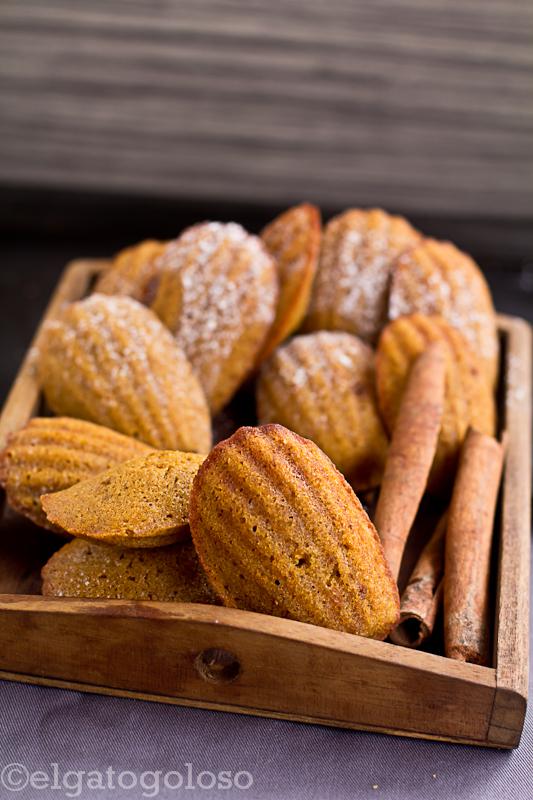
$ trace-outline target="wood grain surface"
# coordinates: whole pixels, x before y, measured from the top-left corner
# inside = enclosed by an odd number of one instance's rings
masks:
[[[268,3],[251,0],[76,0],[5,0],[0,5],[0,182],[5,185],[69,187],[176,197],[279,204],[306,199],[333,207],[379,204],[403,211],[520,219],[532,215],[533,139],[533,5],[525,0],[327,0],[272,0]]]
[[[494,670],[388,644],[299,622],[225,608],[189,604],[82,600],[3,595],[0,599],[1,654],[0,678],[34,677],[77,684],[77,688],[101,688],[135,693],[137,697],[270,716],[275,716],[337,726],[464,741],[486,745],[495,691]],[[198,666],[198,656],[213,650],[223,651],[240,669],[235,679],[208,678]]]
[[[497,670],[497,689],[489,733],[489,738],[504,745],[516,742],[517,730],[516,721],[525,715],[528,687],[529,665],[529,557],[531,522],[531,393],[522,389],[532,384],[532,334],[530,325],[521,320],[499,316],[500,329],[506,331],[508,352],[508,364],[504,378],[505,407],[503,425],[510,443],[520,439],[521,447],[508,446],[502,492],[502,526],[499,550],[499,568],[495,618],[496,632],[494,639],[494,660]],[[510,495],[515,499],[509,504]]]

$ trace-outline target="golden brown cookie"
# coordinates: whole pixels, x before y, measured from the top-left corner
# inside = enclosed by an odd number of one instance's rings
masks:
[[[206,399],[186,357],[171,335],[152,312],[131,298],[95,294],[82,301],[69,305],[58,319],[48,323],[45,340],[39,363],[40,378],[48,404],[55,413],[85,419],[114,429],[161,449],[176,449],[185,451],[208,452],[211,444],[211,427]]]
[[[213,604],[217,602],[198,560],[194,547],[188,542],[165,547],[140,550],[125,549],[78,539],[74,539],[54,554],[42,570],[42,594],[46,596],[160,601]]]
[[[378,485],[384,468],[388,441],[378,412],[375,390],[374,353],[366,343],[348,333],[323,331],[298,337],[279,349],[263,365],[257,387],[257,409],[260,423],[279,423],[314,442],[327,454],[356,490],[365,490]]]
[[[225,605],[280,616],[383,640],[398,619],[399,601],[397,589],[385,560],[376,531],[353,491],[325,454],[313,443],[278,425],[242,428],[212,450],[195,478],[191,497],[190,524],[195,547],[212,586]]]
[[[39,526],[56,530],[47,520],[40,503],[40,496],[45,493],[61,491],[84,479],[102,472],[112,466],[153,451],[148,445],[99,425],[66,417],[51,418],[34,418],[23,428],[10,436],[6,446],[0,454],[0,485],[5,489],[7,501],[12,508],[30,519]]]
[[[259,364],[270,355],[280,343],[299,327],[307,310],[314,277],[318,263],[321,234],[321,219],[319,209],[313,205],[304,203],[289,209],[272,221],[261,233],[261,237],[267,249],[276,261],[280,286],[280,291],[275,319],[257,360]]]
[[[454,477],[459,450],[469,425],[487,434],[493,434],[495,429],[495,401],[482,367],[462,335],[441,317],[413,314],[398,319],[388,325],[381,334],[376,355],[376,367],[378,402],[387,427],[392,431],[409,372],[415,360],[431,341],[443,340],[447,347],[448,359],[443,420],[430,480],[430,488],[435,491],[448,489]]]
[[[156,547],[176,542],[188,535],[189,500],[193,479],[204,459],[202,455],[172,451],[158,451],[126,462],[76,484],[65,490],[41,496],[41,504],[49,522],[70,534],[99,542],[130,548]]]
[[[499,353],[495,312],[489,288],[481,271],[475,262],[451,243],[425,238],[416,246],[399,257],[394,268],[389,301],[389,318],[394,319],[417,312],[428,315],[439,315],[462,334],[474,352],[482,362],[492,387],[497,378]]]
[[[176,240],[168,244],[161,258],[161,279],[152,309],[173,333],[189,359],[205,391],[211,411],[216,414],[230,399],[252,370],[275,316],[278,288],[276,265],[259,238],[248,234],[240,225],[233,223],[206,222],[188,229]]]
[[[390,215],[379,209],[350,209],[329,221],[324,230],[319,265],[304,326],[307,331],[324,329],[345,331],[356,335],[368,342],[374,343],[387,318],[387,303],[392,265],[399,255],[419,241],[420,235],[404,218]]]
[[[122,295],[129,296],[144,304],[150,304],[155,294],[157,280],[159,273],[159,266],[158,257],[164,249],[165,243],[152,240],[146,240],[124,249],[115,255],[108,269],[104,271],[95,284],[94,292],[109,295]]]

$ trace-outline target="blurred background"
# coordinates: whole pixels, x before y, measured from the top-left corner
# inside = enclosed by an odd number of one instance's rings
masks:
[[[489,277],[499,310],[533,317],[533,4],[527,0],[254,0],[2,0],[0,7],[0,342],[0,397],[4,396],[65,261],[83,255],[107,256],[123,246],[146,237],[173,237],[190,222],[208,218],[236,219],[255,232],[287,205],[307,199],[321,206],[325,218],[349,206],[380,206],[406,215],[427,234],[450,239],[473,254]]]

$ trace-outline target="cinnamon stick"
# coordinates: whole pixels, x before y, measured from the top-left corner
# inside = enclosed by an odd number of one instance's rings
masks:
[[[503,446],[491,437],[470,428],[463,444],[449,511],[445,550],[444,619],[445,652],[447,657],[478,664],[487,664],[489,652],[489,571],[494,518],[503,461]]]
[[[391,633],[389,638],[396,644],[413,648],[419,647],[432,633],[437,613],[443,594],[444,548],[447,517],[445,513],[440,519],[433,534],[422,551],[401,598],[400,615],[399,623]]]
[[[431,344],[416,360],[411,370],[400,406],[389,449],[375,515],[375,524],[380,536],[393,576],[397,579],[406,541],[424,492],[435,453],[443,414],[446,366],[446,353],[443,343],[439,341]]]

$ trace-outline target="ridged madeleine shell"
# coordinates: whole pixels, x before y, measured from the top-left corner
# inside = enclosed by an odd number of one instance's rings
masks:
[[[42,508],[49,522],[70,534],[98,542],[132,548],[158,547],[176,542],[188,536],[189,499],[193,480],[204,458],[197,454],[174,451],[157,451],[128,461],[111,468],[100,474],[79,482],[65,490],[41,496]]]
[[[378,412],[375,388],[374,354],[371,348],[361,340],[347,333],[323,331],[317,333],[295,337],[291,342],[277,350],[263,365],[257,387],[257,408],[259,423],[279,423],[314,442],[327,454],[356,490],[365,490],[379,485],[385,462],[388,440]]]
[[[5,490],[8,503],[15,510],[24,515],[41,527],[57,530],[46,518],[39,497],[45,493],[61,491],[84,479],[98,474],[115,465],[152,451],[148,445],[99,425],[66,417],[48,418],[32,418],[25,427],[11,435],[6,446],[0,455],[0,483]]]
[[[490,384],[494,386],[498,370],[498,342],[495,312],[489,287],[481,271],[475,262],[451,243],[425,238],[415,247],[400,256],[394,268],[389,301],[389,316],[391,320],[417,312],[428,315],[439,315],[462,334],[482,363]]]
[[[388,293],[392,267],[399,255],[419,241],[420,235],[404,218],[390,215],[381,209],[350,209],[330,220],[324,230],[318,269],[315,279],[309,309],[303,328],[308,331],[324,329],[345,331],[356,335],[370,343],[374,343],[387,318]]]
[[[397,589],[384,558],[382,547],[374,527],[353,491],[325,454],[313,443],[277,424],[254,428],[241,428],[230,438],[214,448],[198,472],[193,485],[190,512],[191,534],[201,562],[214,589],[226,605],[292,619],[380,639],[385,637],[398,618],[399,604]]]
[[[151,549],[137,550],[119,548],[78,539],[74,539],[54,554],[42,570],[42,594],[47,596],[159,601],[212,604],[216,603],[216,597],[210,588],[191,542]]]
[[[171,335],[152,312],[131,298],[95,294],[82,301],[69,305],[58,319],[49,323],[39,363],[40,378],[48,404],[55,413],[85,419],[114,429],[161,449],[207,452],[211,444],[211,425],[206,399],[188,360]]]
[[[376,366],[378,401],[384,419],[388,428],[392,431],[410,369],[416,359],[429,343],[438,340],[445,341],[449,355],[447,368],[444,411],[437,449],[430,480],[430,487],[437,491],[449,488],[454,476],[460,447],[470,425],[482,432],[493,435],[496,423],[495,399],[482,367],[463,336],[441,317],[414,314],[398,319],[388,325],[381,334],[376,355]]]
[[[257,360],[258,364],[266,359],[302,322],[308,307],[314,276],[317,269],[321,235],[321,219],[319,209],[313,205],[304,203],[287,210],[271,222],[261,233],[261,239],[276,262],[280,289],[275,319]]]
[[[103,272],[95,284],[94,292],[109,295],[120,295],[129,296],[144,304],[150,304],[155,294],[159,272],[158,258],[164,249],[165,243],[153,240],[147,240],[124,249],[115,255],[108,269]]]
[[[176,240],[168,244],[160,260],[162,274],[152,309],[173,333],[189,359],[204,389],[212,414],[217,413],[231,398],[252,370],[275,316],[278,288],[276,265],[259,238],[248,234],[240,225],[233,223],[206,222],[188,229]]]

